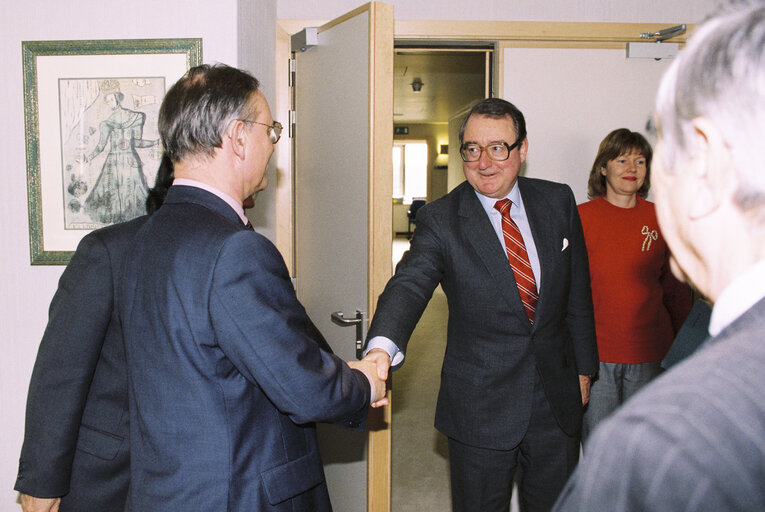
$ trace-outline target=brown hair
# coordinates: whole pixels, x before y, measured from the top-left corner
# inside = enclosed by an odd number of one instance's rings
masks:
[[[652,147],[641,134],[625,128],[620,128],[609,133],[601,142],[588,179],[588,195],[589,199],[595,199],[605,194],[606,190],[606,178],[601,172],[601,168],[605,168],[608,162],[623,154],[635,151],[643,155],[646,159],[646,174],[643,184],[637,193],[642,198],[646,197],[650,188],[650,167],[652,156]]]

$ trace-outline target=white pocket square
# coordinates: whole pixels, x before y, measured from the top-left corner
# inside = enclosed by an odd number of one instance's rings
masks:
[[[568,239],[564,237],[563,239],[561,252],[563,252],[569,245]]]

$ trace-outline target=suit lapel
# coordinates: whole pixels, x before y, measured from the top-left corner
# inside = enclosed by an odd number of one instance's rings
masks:
[[[556,252],[561,250],[562,239],[557,241],[554,234],[558,231],[553,227],[554,219],[550,214],[549,205],[542,193],[523,178],[519,176],[518,184],[526,213],[529,223],[540,264],[541,280],[541,286],[538,290],[539,297],[536,314],[538,318],[544,314],[545,296],[549,296],[553,282],[554,270],[553,266]]]
[[[465,182],[461,191],[458,214],[462,221],[462,231],[461,236],[469,240],[484,266],[488,271],[500,294],[507,302],[511,308],[524,323],[529,324],[519,295],[515,279],[507,257],[486,213],[472,188]]]

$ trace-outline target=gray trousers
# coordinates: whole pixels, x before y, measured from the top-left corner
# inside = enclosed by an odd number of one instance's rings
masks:
[[[656,362],[632,364],[600,362],[598,377],[592,384],[590,392],[590,400],[584,413],[582,429],[582,441],[585,449],[587,439],[599,423],[606,418],[650,381],[662,372],[661,361]]]

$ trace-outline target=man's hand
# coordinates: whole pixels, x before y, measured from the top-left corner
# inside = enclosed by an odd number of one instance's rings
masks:
[[[391,362],[389,354],[381,349],[377,348],[369,351],[364,358],[364,360],[372,361],[376,363],[378,372],[378,377],[382,380],[387,380]]]
[[[23,512],[58,512],[61,498],[37,498],[21,493],[20,496],[20,502]]]
[[[580,388],[581,392],[582,400],[582,405],[585,406],[589,401],[590,397],[591,377],[586,375],[579,375]]]
[[[370,407],[377,408],[387,405],[391,402],[386,396],[386,380],[380,378],[380,372],[376,363],[372,360],[366,358],[359,361],[347,361],[350,368],[361,370],[374,385],[374,396]]]

